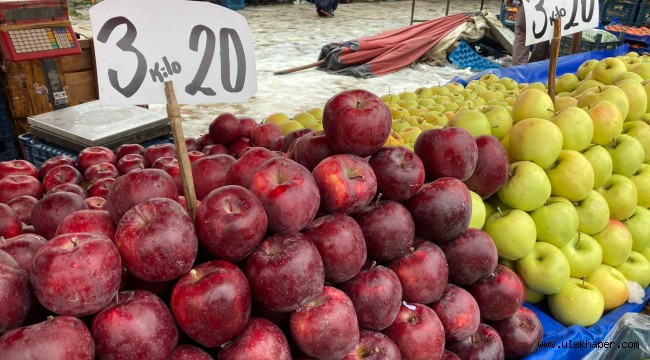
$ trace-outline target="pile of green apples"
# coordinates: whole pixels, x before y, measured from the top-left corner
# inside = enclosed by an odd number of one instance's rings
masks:
[[[575,74],[564,74],[556,80],[556,102],[551,101],[544,83],[518,84],[512,79],[486,75],[463,86],[457,83],[419,88],[414,91],[382,96],[393,114],[393,134],[388,145],[400,145],[412,149],[420,133],[430,129],[453,126],[465,128],[475,136],[490,135],[497,137],[506,150],[510,164],[508,181],[494,196],[474,201],[472,225],[487,232],[495,242],[502,263],[517,271],[527,287],[527,299],[531,304],[547,300],[552,316],[564,325],[593,325],[606,312],[625,303],[635,282],[645,289],[650,282],[650,137],[650,57],[630,53],[619,57],[585,61]]]

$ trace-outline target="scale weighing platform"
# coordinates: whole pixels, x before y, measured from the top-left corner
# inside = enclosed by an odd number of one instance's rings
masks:
[[[122,144],[129,143],[140,143],[170,134],[171,130],[168,118],[164,115],[155,111],[136,106],[122,106],[100,105],[98,100],[29,117],[28,121],[32,135],[62,146],[75,151],[80,151],[85,148],[95,146],[103,146],[113,149]]]

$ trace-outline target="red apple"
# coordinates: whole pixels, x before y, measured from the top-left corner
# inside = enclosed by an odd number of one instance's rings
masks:
[[[250,316],[251,304],[251,292],[246,278],[240,269],[231,263],[221,260],[214,260],[197,266],[188,273],[178,280],[172,291],[170,302],[170,307],[179,326],[187,335],[200,344],[207,347],[215,347],[226,343],[243,333]]]
[[[135,358],[157,360],[168,360],[174,347],[177,343],[179,335],[173,316],[163,301],[155,295],[147,291],[141,290],[120,292],[110,304],[95,315],[92,321],[91,330],[95,342],[97,357],[102,358],[120,359]]]
[[[531,310],[522,306],[511,316],[502,320],[491,322],[488,324],[498,332],[503,343],[506,358],[523,358],[533,353],[537,350],[538,344],[542,341],[544,333],[542,324],[536,314]]]
[[[125,174],[131,171],[147,168],[149,164],[147,163],[145,158],[140,154],[126,154],[117,161],[116,167],[120,174]]]
[[[186,137],[185,140],[186,148],[188,152],[196,151],[200,151],[202,147],[200,145],[197,139],[193,137]]]
[[[359,273],[367,258],[366,246],[362,231],[358,224],[350,216],[340,213],[319,217],[308,226],[302,232],[311,239],[316,246],[323,261],[325,272],[325,280],[333,284],[344,282],[352,278]]]
[[[526,299],[526,293],[524,285],[522,281],[516,273],[505,265],[498,264],[494,272],[487,277],[479,280],[469,286],[468,290],[475,299],[479,306],[482,319],[491,320],[502,320],[514,314],[523,304]]]
[[[251,146],[258,146],[268,148],[270,147],[272,142],[277,138],[282,136],[282,132],[277,124],[269,122],[265,122],[256,126],[251,135]]]
[[[498,253],[494,243],[488,234],[481,230],[475,229],[467,229],[464,233],[448,242],[440,244],[448,263],[449,271],[449,282],[453,283],[460,286],[467,286],[475,282],[492,274],[496,268],[498,261]]]
[[[44,176],[42,183],[46,191],[58,185],[66,183],[71,183],[79,185],[83,182],[83,176],[81,172],[74,167],[70,165],[60,165],[53,168]]]
[[[31,213],[34,206],[38,201],[36,198],[28,195],[22,195],[9,200],[6,204],[10,206],[21,222],[27,225],[31,225]]]
[[[87,233],[60,234],[52,239],[42,246],[34,256],[31,277],[31,282],[34,293],[42,305],[49,310],[60,315],[70,315],[79,317],[93,314],[106,307],[117,293],[122,273],[122,268],[119,253],[112,241],[103,235]]]
[[[178,161],[173,161],[175,162],[170,162],[161,167],[161,171],[162,170],[169,174],[173,181],[177,189],[179,196],[184,196],[184,187],[182,178],[181,174],[180,165]]]
[[[39,169],[39,178],[44,179],[46,174],[53,168],[62,165],[69,165],[76,168],[76,163],[74,159],[67,155],[58,155],[44,161],[41,165]]]
[[[176,346],[173,350],[170,356],[169,360],[214,360],[209,354],[197,347],[190,345],[185,344],[181,344]]]
[[[0,249],[13,257],[16,262],[30,275],[32,271],[32,261],[35,254],[47,241],[46,239],[36,234],[25,233],[9,238],[0,237]]]
[[[116,179],[110,178],[105,178],[97,181],[92,184],[88,189],[88,196],[93,197],[93,196],[97,197],[106,198],[108,195],[110,188]]]
[[[227,172],[231,165],[235,162],[235,158],[229,155],[212,155],[210,156],[206,156],[194,162],[191,166],[197,200],[201,200],[211,192],[211,191],[227,184],[226,179]]]
[[[116,159],[117,157],[118,161],[127,155],[135,154],[140,155],[144,154],[145,149],[143,145],[132,143],[128,143],[130,144],[123,144],[117,147],[115,151]]]
[[[369,163],[374,171],[377,178],[378,187],[377,191],[380,193],[382,198],[388,200],[403,201],[413,196],[421,187],[424,183],[425,177],[425,173],[424,166],[419,156],[413,152],[401,146],[389,146],[381,149],[370,158]]]
[[[200,136],[199,137],[197,140],[201,149],[205,148],[207,146],[216,144],[212,141],[212,140],[209,133],[205,133]]]
[[[85,148],[78,153],[77,158],[77,162],[80,172],[83,173],[91,166],[96,164],[105,163],[116,164],[117,158],[114,152],[110,149],[106,147],[100,146],[94,146]]]
[[[255,119],[245,116],[241,116],[240,115],[239,120],[241,124],[242,134],[242,136],[250,138],[254,129],[258,125]]]
[[[421,360],[432,360],[441,358],[445,347],[445,335],[443,326],[434,310],[424,305],[415,303],[409,304],[404,303],[401,307],[396,320],[383,332],[399,347],[402,359]]]
[[[219,258],[235,262],[243,260],[263,239],[267,229],[268,221],[264,208],[258,198],[248,190],[240,186],[229,185],[218,188],[205,197],[197,211],[195,218],[196,229],[200,243],[208,251]]]
[[[361,271],[359,274],[350,280],[339,285],[340,289],[346,293],[354,304],[358,319],[360,328],[365,329],[380,331],[391,325],[396,318],[401,306],[402,298],[402,288],[398,278],[393,271],[388,268],[381,266],[374,266],[369,269]]]
[[[234,162],[228,170],[226,176],[226,182],[231,185],[238,185],[247,188],[251,187],[252,177],[255,172],[263,163],[272,158],[277,157],[277,155],[268,149],[261,147],[251,147]]]
[[[115,234],[115,243],[120,253],[125,268],[137,278],[147,281],[166,281],[176,279],[187,273],[193,265],[198,249],[198,241],[192,220],[180,204],[176,201],[164,198],[153,198],[136,205],[124,214],[117,227]]]
[[[457,355],[450,351],[446,349],[445,349],[442,356],[441,360],[461,360],[461,358]]]
[[[479,307],[476,301],[469,292],[462,288],[448,283],[441,297],[429,306],[436,312],[444,328],[447,341],[460,341],[468,337],[476,332],[480,323],[480,312]]]
[[[26,318],[31,306],[31,292],[28,272],[20,266],[10,254],[0,250],[0,298],[3,299],[0,309],[0,334],[8,330],[14,329],[20,326]]]
[[[292,359],[287,339],[279,328],[270,321],[262,318],[257,318],[251,317],[244,332],[221,350],[219,352],[219,360],[259,359],[291,360]]]
[[[253,297],[264,306],[273,311],[288,312],[296,310],[315,298],[321,293],[324,282],[324,271],[323,262],[316,247],[307,236],[296,232],[287,232],[275,235],[263,241],[249,256],[245,265],[245,273],[250,285]]]
[[[338,93],[328,100],[323,109],[322,123],[329,145],[335,153],[347,153],[365,157],[371,155],[380,149],[389,137],[392,124],[392,116],[389,108],[379,97],[367,91],[359,89],[354,89]]]
[[[79,195],[82,199],[86,199],[88,196],[88,192],[84,188],[79,185],[71,183],[65,183],[56,186],[50,189],[46,192],[46,196],[58,192],[70,192]]]
[[[61,221],[56,231],[56,235],[84,232],[85,233],[94,233],[104,235],[110,239],[114,238],[116,228],[111,219],[109,212],[105,210],[92,210],[79,210],[68,215]]]
[[[504,359],[504,346],[498,333],[491,327],[485,324],[481,323],[477,331],[467,338],[460,341],[447,343],[447,348],[461,359],[496,359],[494,360]]]
[[[92,336],[85,324],[76,317],[68,316],[59,316],[57,317],[49,317],[46,321],[9,331],[0,337],[0,352],[3,360],[45,359],[50,360],[95,360],[95,348]]]
[[[494,194],[503,186],[507,183],[509,176],[509,161],[507,153],[500,141],[496,137],[489,135],[486,135],[475,138],[478,152],[478,156],[476,166],[471,176],[464,181],[468,188],[476,193],[484,199],[486,199]]]
[[[20,219],[10,206],[4,203],[0,203],[0,237],[11,238],[18,235],[22,234],[22,225]]]
[[[239,158],[248,148],[252,147],[251,142],[249,138],[241,137],[230,143],[229,147],[228,145],[228,150],[230,154],[236,158]]]
[[[94,196],[93,197],[89,197],[85,199],[88,209],[93,210],[103,210],[106,201],[105,198]]]
[[[19,159],[14,160],[4,161],[0,162],[0,179],[10,175],[28,175],[33,177],[38,178],[38,169],[31,163],[25,160]]]
[[[377,190],[377,181],[374,172],[368,162],[358,156],[347,154],[340,154],[331,156],[321,161],[313,170],[312,174],[320,190],[321,200],[321,208],[328,213],[341,212],[350,214],[357,212],[369,204],[369,203],[375,195]]]
[[[136,205],[149,199],[160,197],[171,199],[176,201],[178,198],[177,188],[170,175],[159,169],[144,169],[139,171],[131,172],[121,176],[111,185],[106,198],[107,202],[105,206],[110,213],[114,223],[117,224],[120,220],[124,213]]]
[[[293,161],[286,158],[276,157],[264,162],[253,175],[250,189],[261,201],[267,213],[270,230],[276,232],[286,232],[299,231],[306,227],[314,218],[320,205],[320,196],[318,187],[311,173],[302,166]]]
[[[41,199],[38,203],[34,205],[31,216],[31,221],[37,233],[47,239],[53,238],[60,223],[64,218],[75,211],[87,209],[86,201],[76,194],[68,192],[59,192],[48,195]]]
[[[284,135],[282,146],[283,147],[279,150],[286,153],[293,142],[299,138],[312,132],[313,132],[313,130],[305,128],[301,129],[300,129],[292,131],[285,136]]]
[[[399,360],[401,357],[399,349],[391,339],[379,332],[366,330],[361,330],[359,342],[351,352],[340,360]]]
[[[193,150],[188,152],[188,155],[190,163],[192,163],[201,158],[205,155],[203,152],[197,150]]]
[[[391,261],[388,266],[398,277],[402,286],[403,294],[403,300],[410,302],[414,302],[428,304],[437,300],[443,295],[448,278],[448,271],[447,262],[441,249],[436,245],[430,242],[424,242],[411,249],[410,253],[400,258]]]
[[[202,149],[202,151],[206,156],[213,155],[217,155],[221,154],[228,155],[230,154],[228,148],[221,144],[211,144],[213,145],[208,145]]]
[[[285,136],[279,136],[272,140],[270,145],[269,145],[268,149],[272,151],[277,151],[281,152],[283,148]]]
[[[209,124],[209,133],[213,142],[219,144],[228,145],[242,136],[242,126],[240,121],[235,115],[226,112],[219,115]]]
[[[174,143],[164,143],[162,144],[155,144],[147,147],[143,155],[149,164],[153,164],[157,160],[162,157],[176,157],[176,149]]]
[[[296,311],[291,314],[290,323],[291,334],[298,347],[307,355],[320,359],[340,359],[353,350],[359,340],[359,330],[357,318],[353,304],[349,297],[342,291],[326,285],[318,296]]]
[[[38,199],[42,197],[44,193],[44,189],[43,187],[37,178],[29,175],[8,175],[1,179],[0,180],[0,203],[8,203],[10,200],[19,196],[27,195]]]
[[[155,160],[151,165],[152,168],[161,169],[165,166],[171,163],[178,163],[178,159],[172,156],[164,156]]]
[[[380,261],[388,261],[402,256],[408,253],[409,249],[413,245],[415,229],[413,219],[407,209],[400,203],[393,201],[381,201],[372,203],[353,216],[362,229],[366,244],[369,259]]]
[[[416,194],[404,203],[412,215],[417,233],[423,237],[438,243],[446,242],[460,235],[468,228],[472,211],[471,195],[465,184],[454,178],[447,177],[437,179],[432,182],[424,184]]]
[[[312,132],[296,140],[287,151],[288,157],[304,166],[311,171],[324,159],[334,154],[333,150],[328,145],[326,136],[321,132]]]
[[[84,173],[84,181],[89,182],[94,182],[104,178],[116,178],[121,174],[115,165],[110,163],[100,163],[89,166]]]
[[[463,128],[455,127],[447,127],[449,128],[427,130],[420,134],[417,139],[414,147],[415,153],[422,159],[426,173],[426,177],[429,181],[444,177],[452,177],[462,181],[468,179],[472,174],[477,164],[478,156],[478,150],[476,142],[470,132]]]

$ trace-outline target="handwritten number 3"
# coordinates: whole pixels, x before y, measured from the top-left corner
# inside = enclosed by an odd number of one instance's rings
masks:
[[[110,19],[103,25],[98,34],[97,40],[105,44],[115,28],[121,25],[127,25],[127,30],[125,34],[116,44],[118,48],[126,52],[130,52],[136,55],[137,59],[137,67],[133,77],[129,84],[124,87],[120,86],[117,71],[113,69],[108,70],[109,81],[113,87],[124,96],[128,98],[134,95],[139,89],[143,83],[146,76],[146,58],[133,44],[137,35],[137,31],[134,25],[126,17],[119,16]]]

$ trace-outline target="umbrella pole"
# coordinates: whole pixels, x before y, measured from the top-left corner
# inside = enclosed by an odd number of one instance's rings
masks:
[[[556,77],[556,73],[559,50],[561,38],[561,22],[560,18],[555,18],[553,23],[554,25],[553,29],[554,29],[551,47],[548,76],[548,93],[554,105],[555,103],[556,91],[555,87]]]
[[[319,60],[319,61],[309,64],[282,70],[272,73],[275,75],[282,75],[299,71],[307,69],[321,66],[325,64],[325,60]]]

